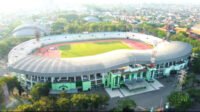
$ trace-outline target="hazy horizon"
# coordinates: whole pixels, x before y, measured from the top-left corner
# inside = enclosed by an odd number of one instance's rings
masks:
[[[94,0],[5,0],[0,0],[1,4],[0,5],[0,12],[6,13],[10,13],[20,11],[24,11],[39,10],[52,9],[52,10],[57,8],[64,9],[69,7],[67,6],[74,7],[79,7],[84,4],[106,4],[110,5],[117,4],[141,4],[148,3],[165,4],[184,4],[188,5],[193,4],[200,4],[200,0],[164,0],[166,1],[160,0],[98,0],[100,1]]]

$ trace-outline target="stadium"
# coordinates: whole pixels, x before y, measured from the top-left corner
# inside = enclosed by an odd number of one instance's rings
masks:
[[[169,76],[170,74],[178,72],[183,69],[187,68],[192,50],[192,46],[186,43],[175,41],[167,41],[157,37],[138,33],[126,32],[101,32],[97,33],[69,34],[46,36],[39,39],[33,39],[20,44],[13,48],[8,55],[8,69],[15,74],[23,87],[30,89],[35,84],[41,82],[50,82],[52,91],[65,91],[68,93],[75,93],[81,91],[88,91],[98,86],[102,86],[106,88],[114,89],[124,87],[131,91],[146,88],[144,82],[150,83],[157,79],[159,80],[159,77]]]

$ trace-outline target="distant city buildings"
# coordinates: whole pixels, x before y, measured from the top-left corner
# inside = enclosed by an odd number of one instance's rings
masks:
[[[61,11],[56,10],[53,12],[48,12],[40,14],[33,14],[32,16],[28,15],[24,16],[20,15],[1,15],[2,17],[0,20],[0,35],[2,35],[1,31],[2,32],[6,32],[6,27],[3,26],[15,25],[11,28],[11,29],[16,27],[14,22],[19,21],[22,25],[28,23],[32,24],[33,23],[40,24],[38,25],[44,26],[48,33],[51,33],[52,24],[54,24],[57,19],[62,17],[62,15],[66,16],[69,14],[73,14],[78,16],[81,21],[90,22],[106,22],[121,21],[125,21],[130,24],[137,25],[143,23],[148,23],[158,25],[160,26],[162,30],[166,30],[167,29],[162,26],[164,26],[170,21],[168,20],[172,21],[172,25],[169,25],[174,27],[172,32],[187,31],[188,27],[193,26],[196,24],[200,23],[200,9],[197,5],[192,7],[182,5],[164,4],[147,4],[140,6],[141,5],[136,5],[120,6],[116,9],[115,6],[105,7],[97,7],[99,6],[93,7],[85,6],[85,9],[81,11],[83,12],[78,12],[74,10],[66,10],[68,11],[60,10]],[[191,28],[190,36],[194,37],[198,37],[199,39],[199,31],[194,28]],[[20,32],[15,33],[15,35],[18,35],[24,33],[25,35],[25,30],[21,30]],[[3,18],[8,18],[6,19],[1,19]]]

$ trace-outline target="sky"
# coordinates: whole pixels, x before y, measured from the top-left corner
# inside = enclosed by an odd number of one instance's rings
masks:
[[[34,10],[47,9],[53,7],[57,7],[59,8],[66,7],[66,5],[71,6],[78,6],[82,4],[88,4],[86,3],[95,4],[110,4],[112,5],[114,3],[118,4],[123,3],[123,4],[128,3],[126,4],[145,3],[168,3],[181,4],[185,3],[186,4],[191,3],[195,4],[200,3],[200,0],[0,0],[0,12],[9,13],[9,12],[13,12],[23,10],[23,11]]]

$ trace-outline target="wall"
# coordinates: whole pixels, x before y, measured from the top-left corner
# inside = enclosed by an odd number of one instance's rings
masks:
[[[52,83],[52,89],[55,90],[61,90],[66,89],[64,90],[76,89],[76,84],[74,83]]]

